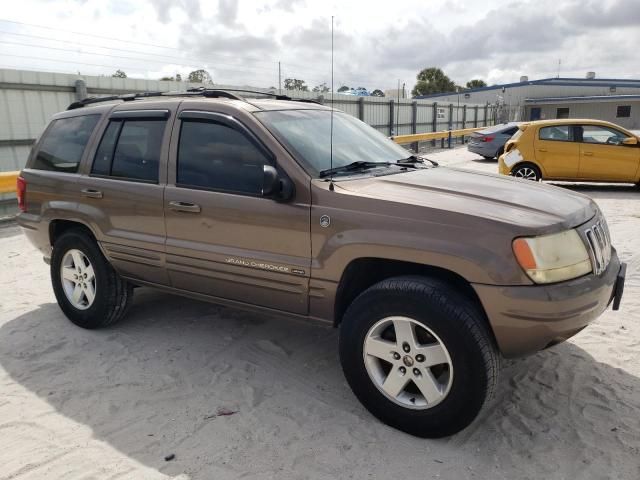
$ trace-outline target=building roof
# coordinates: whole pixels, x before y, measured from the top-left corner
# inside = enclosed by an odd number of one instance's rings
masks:
[[[625,95],[595,95],[579,96],[557,97],[527,98],[523,101],[528,104],[544,104],[567,103],[573,103],[614,102],[619,103],[622,101],[640,101],[640,95],[627,94]]]
[[[473,89],[468,89],[458,92],[451,92],[417,96],[414,98],[419,99],[433,98],[454,95],[461,93],[470,93],[494,90],[500,90],[504,88],[515,88],[533,85],[552,86],[582,86],[605,87],[631,87],[640,88],[640,79],[601,79],[575,78],[568,77],[564,78],[547,78],[543,79],[487,86]]]

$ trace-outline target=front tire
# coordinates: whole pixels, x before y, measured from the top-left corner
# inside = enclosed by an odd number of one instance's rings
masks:
[[[369,288],[354,301],[345,314],[340,333],[340,358],[345,376],[355,395],[371,413],[386,424],[413,435],[421,437],[437,438],[454,434],[469,425],[476,417],[485,403],[493,394],[497,381],[499,362],[498,354],[482,313],[475,305],[444,282],[423,277],[398,277],[383,281]]]
[[[524,163],[516,166],[512,171],[512,177],[519,178],[534,181],[542,181],[542,176],[540,170],[536,165],[529,163]]]
[[[105,327],[114,323],[123,317],[133,296],[132,286],[120,277],[106,260],[95,241],[81,229],[73,229],[62,234],[54,243],[50,267],[52,285],[58,304],[69,320],[80,327],[90,329]]]

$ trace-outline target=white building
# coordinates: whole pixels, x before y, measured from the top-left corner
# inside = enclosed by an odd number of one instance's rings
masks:
[[[596,79],[594,72],[589,72],[585,78],[551,78],[529,81],[527,77],[522,77],[520,82],[479,88],[450,93],[437,94],[415,97],[443,104],[465,104],[469,103],[480,104],[486,103],[497,106],[498,116],[497,121],[510,121],[558,118],[592,118],[610,121],[630,129],[640,129],[640,80],[626,79]]]

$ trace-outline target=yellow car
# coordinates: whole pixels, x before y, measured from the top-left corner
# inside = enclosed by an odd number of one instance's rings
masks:
[[[518,132],[506,143],[504,154],[499,157],[499,170],[501,174],[537,181],[544,179],[548,180],[640,183],[640,140],[636,135],[612,123],[596,120],[568,119],[538,121],[520,124]]]

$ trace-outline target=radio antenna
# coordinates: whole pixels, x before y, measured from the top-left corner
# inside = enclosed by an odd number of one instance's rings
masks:
[[[333,122],[334,100],[334,17],[332,14],[331,19],[331,101],[330,124],[330,166],[331,172],[333,169]],[[334,191],[333,178],[333,173],[331,173],[330,179],[330,183],[329,187],[330,191]]]

